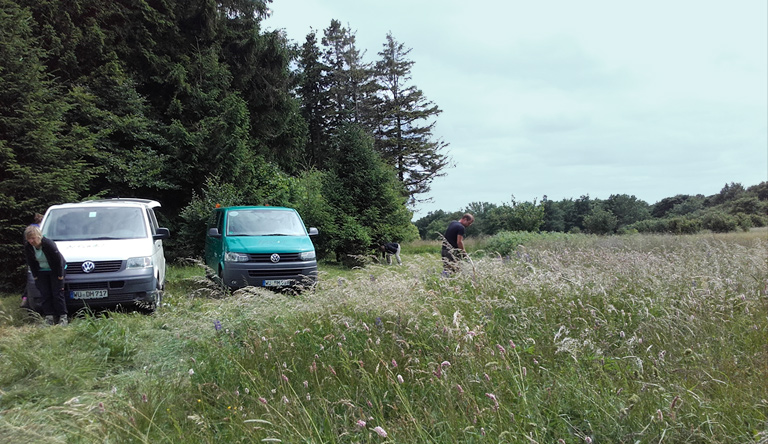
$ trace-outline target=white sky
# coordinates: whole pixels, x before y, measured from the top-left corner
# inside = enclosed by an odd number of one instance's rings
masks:
[[[604,200],[612,194],[631,194],[651,204],[677,194],[716,194],[726,183],[738,182],[747,187],[768,180],[768,2],[764,0],[648,0],[644,1],[588,0],[478,0],[471,2],[452,0],[273,0],[271,17],[263,23],[266,29],[284,29],[289,39],[301,44],[311,29],[318,30],[318,40],[333,18],[356,32],[356,43],[368,62],[376,60],[389,30],[397,41],[412,49],[412,82],[444,112],[438,117],[434,135],[450,144],[447,151],[456,166],[432,183],[431,202],[417,206],[415,220],[434,210],[459,211],[472,202],[509,203],[513,195],[518,201],[575,198],[585,194]]]

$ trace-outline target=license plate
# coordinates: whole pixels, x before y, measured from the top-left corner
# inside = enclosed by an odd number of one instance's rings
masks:
[[[105,290],[85,290],[71,291],[71,297],[74,299],[91,299],[108,298],[108,290],[104,289]]]
[[[263,286],[267,287],[274,286],[288,286],[292,285],[293,281],[290,279],[284,279],[280,280],[264,280],[263,282]]]

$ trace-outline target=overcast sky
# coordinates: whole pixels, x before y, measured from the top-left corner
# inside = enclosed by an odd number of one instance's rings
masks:
[[[271,17],[263,23],[266,29],[284,29],[289,39],[302,44],[310,29],[318,30],[318,39],[334,18],[356,32],[357,49],[366,51],[364,61],[375,61],[388,33],[411,50],[412,83],[444,111],[436,120],[435,136],[450,144],[447,150],[455,165],[432,183],[431,202],[418,205],[415,219],[435,210],[460,211],[472,202],[509,203],[513,196],[519,201],[574,198],[587,194],[593,198],[606,199],[612,194],[631,194],[651,204],[677,194],[716,194],[726,183],[738,182],[747,187],[768,180],[768,2],[764,0],[654,0],[638,1],[554,0],[550,1],[486,0],[465,1],[447,0],[273,0]]]

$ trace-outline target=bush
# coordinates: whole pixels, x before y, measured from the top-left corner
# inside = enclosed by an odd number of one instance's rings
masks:
[[[697,233],[701,230],[702,224],[701,220],[697,219],[678,217],[668,219],[667,224],[667,228],[666,232],[674,234],[693,234]]]
[[[710,230],[714,232],[727,232],[736,231],[738,224],[738,222],[736,218],[720,211],[714,211],[705,214],[702,218],[702,227]]]
[[[584,218],[584,225],[588,232],[593,234],[604,235],[613,233],[617,227],[618,221],[617,217],[611,213],[601,208],[598,208]]]

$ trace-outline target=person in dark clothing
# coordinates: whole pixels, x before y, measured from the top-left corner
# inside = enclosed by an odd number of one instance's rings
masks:
[[[386,258],[388,266],[392,264],[392,255],[395,255],[398,265],[402,265],[402,261],[400,255],[401,248],[399,243],[393,242],[389,242],[380,246],[383,256]]]
[[[441,254],[445,272],[451,272],[456,271],[459,259],[466,254],[463,242],[466,228],[472,225],[474,221],[474,216],[466,212],[459,221],[451,221],[448,226],[444,235]]]
[[[26,286],[22,295],[22,301],[20,307],[29,309],[30,308]],[[31,225],[39,227],[43,219],[43,215],[37,212],[34,216],[33,222]],[[23,242],[25,245],[27,242],[26,237],[24,237]]]
[[[46,323],[50,325],[54,324],[54,316],[59,316],[59,324],[68,325],[68,316],[64,291],[64,283],[66,263],[53,240],[43,237],[39,227],[30,224],[25,231],[26,243],[24,247],[26,261],[41,297],[41,313],[45,318]]]

